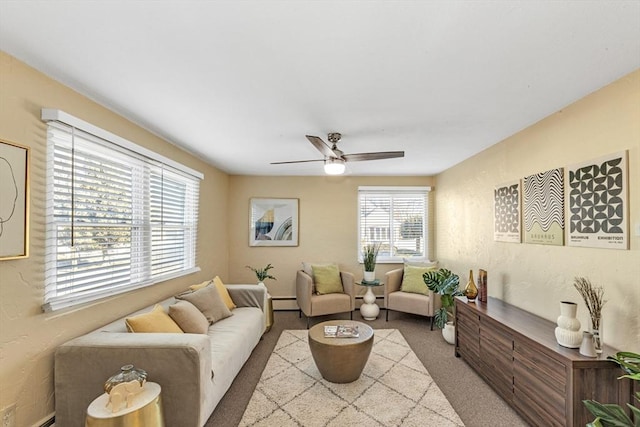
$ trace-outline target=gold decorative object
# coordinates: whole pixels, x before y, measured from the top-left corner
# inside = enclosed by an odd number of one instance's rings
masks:
[[[469,280],[465,288],[464,293],[467,298],[469,302],[475,302],[475,300],[478,294],[478,289],[474,281],[473,276],[473,270],[470,270],[469,276]]]

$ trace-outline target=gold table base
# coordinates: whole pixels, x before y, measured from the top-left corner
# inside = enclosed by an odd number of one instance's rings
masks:
[[[165,427],[160,392],[158,391],[156,396],[143,406],[132,411],[124,411],[123,415],[113,414],[96,416],[96,414],[90,410],[86,414],[85,427]],[[97,399],[102,406],[108,397],[106,394]]]

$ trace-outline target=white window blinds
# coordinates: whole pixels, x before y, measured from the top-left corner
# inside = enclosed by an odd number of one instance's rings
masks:
[[[50,121],[48,128],[47,213],[47,253],[44,310],[54,310],[139,288],[196,271],[196,241],[199,188],[200,176],[194,176],[187,167],[184,171],[132,150],[136,145],[129,142],[127,148],[66,124]]]
[[[377,262],[402,262],[404,258],[410,258],[429,259],[427,251],[428,246],[428,195],[431,187],[359,187],[359,258],[362,262],[362,247],[368,244],[376,243],[381,244]]]

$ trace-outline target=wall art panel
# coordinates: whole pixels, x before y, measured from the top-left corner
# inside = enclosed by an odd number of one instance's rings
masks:
[[[627,152],[623,151],[593,160],[572,165],[568,167],[568,183],[567,190],[568,246],[620,249],[629,249],[628,230],[629,226],[628,209]]]
[[[494,192],[494,240],[503,242],[520,243],[521,239],[521,187],[520,180],[507,183],[495,187]]]
[[[564,204],[563,167],[525,177],[523,181],[523,191],[524,239],[525,243],[552,245],[564,245]]]

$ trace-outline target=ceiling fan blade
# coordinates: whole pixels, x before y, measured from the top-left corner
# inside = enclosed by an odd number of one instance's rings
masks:
[[[314,136],[306,135],[306,137],[312,144],[317,149],[325,156],[332,157],[336,158],[341,156],[332,150],[320,137]]]
[[[317,162],[324,162],[323,158],[319,160],[304,160],[292,161],[274,162],[269,163],[273,165],[278,164],[287,164],[298,163]]]
[[[390,151],[386,152],[359,153],[350,154],[346,154],[342,156],[345,161],[360,161],[375,160],[395,158],[399,158],[404,157],[404,151]]]

